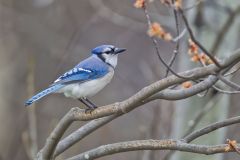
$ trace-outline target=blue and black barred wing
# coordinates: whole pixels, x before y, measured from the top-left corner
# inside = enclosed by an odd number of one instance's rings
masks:
[[[87,69],[79,67],[76,67],[72,69],[65,73],[57,79],[56,79],[52,85],[61,84],[65,84],[80,83],[84,82],[98,78],[102,77],[103,76],[108,72],[104,71],[99,71],[91,69]]]

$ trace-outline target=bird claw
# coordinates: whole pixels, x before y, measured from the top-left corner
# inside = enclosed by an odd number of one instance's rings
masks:
[[[90,113],[91,114],[93,110],[94,110],[98,107],[91,107],[93,108],[89,108],[85,109],[85,112],[86,114]]]
[[[86,98],[79,98],[78,100],[82,102],[87,108],[85,111],[85,113],[90,113],[90,115],[92,111],[97,108],[97,106],[89,100]]]

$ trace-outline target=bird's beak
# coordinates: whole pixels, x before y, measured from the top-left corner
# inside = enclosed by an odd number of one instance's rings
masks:
[[[115,48],[114,54],[115,53],[116,54],[121,53],[127,50],[124,48]]]

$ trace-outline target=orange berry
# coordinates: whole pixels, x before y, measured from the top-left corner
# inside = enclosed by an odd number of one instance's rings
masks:
[[[178,9],[182,8],[182,0],[176,0],[174,4],[177,10]]]
[[[165,31],[161,26],[159,23],[155,22],[150,25],[152,26],[149,26],[148,32],[147,32],[150,37],[154,37],[153,36],[157,37],[166,41],[168,41],[172,40],[172,37],[170,33],[165,32]]]
[[[194,54],[198,54],[198,47],[190,38],[188,42],[189,42],[189,48],[188,52],[190,55]]]
[[[134,4],[134,7],[139,8],[143,8],[145,5],[145,0],[136,0]]]
[[[196,62],[197,62],[201,59],[200,58],[198,54],[196,54],[191,57],[191,61]]]
[[[192,87],[192,82],[188,81],[187,81],[183,83],[182,84],[183,89],[184,88],[188,88]]]

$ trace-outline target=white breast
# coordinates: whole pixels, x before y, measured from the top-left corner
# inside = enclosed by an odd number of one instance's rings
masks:
[[[70,97],[76,99],[82,98],[85,97],[89,97],[93,96],[105,87],[111,80],[114,74],[114,70],[111,68],[110,67],[110,72],[103,77],[102,77],[98,79],[93,80],[82,83],[78,83],[70,84],[62,88],[57,92],[60,93],[65,93],[63,94],[67,97]]]

